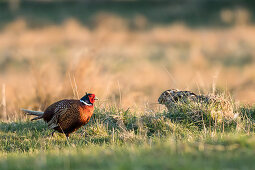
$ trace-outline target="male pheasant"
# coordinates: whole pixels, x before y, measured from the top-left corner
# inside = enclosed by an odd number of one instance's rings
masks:
[[[82,126],[88,123],[93,113],[94,109],[94,103],[97,99],[95,95],[96,94],[86,93],[85,97],[84,95],[80,100],[69,99],[71,100],[66,99],[56,102],[49,106],[44,112],[34,111],[23,109],[21,110],[23,111],[29,115],[33,115],[38,116],[30,120],[32,121],[35,120],[42,119],[46,122],[47,122],[49,128],[55,130],[52,132],[52,136],[56,130],[60,133],[64,133],[66,135],[67,139],[69,138],[69,134],[75,131],[81,127]]]

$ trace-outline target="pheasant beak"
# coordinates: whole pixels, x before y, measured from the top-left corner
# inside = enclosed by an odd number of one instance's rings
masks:
[[[99,100],[95,95],[94,101],[95,100]]]

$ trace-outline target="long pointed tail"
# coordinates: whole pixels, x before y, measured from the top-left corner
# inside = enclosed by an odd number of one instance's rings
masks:
[[[44,112],[38,111],[34,111],[25,109],[21,109],[22,111],[28,115],[33,115],[38,116],[32,119],[31,120],[31,121],[43,118],[43,116]]]

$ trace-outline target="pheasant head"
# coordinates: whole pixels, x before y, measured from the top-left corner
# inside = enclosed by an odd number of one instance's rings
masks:
[[[86,105],[91,106],[94,104],[95,100],[99,100],[98,99],[95,95],[96,94],[86,93],[86,95],[81,98],[80,101],[81,102]]]

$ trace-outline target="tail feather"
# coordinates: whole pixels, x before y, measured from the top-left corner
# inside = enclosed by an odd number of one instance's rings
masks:
[[[21,109],[22,111],[28,115],[31,115],[38,116],[32,119],[31,120],[31,121],[36,120],[43,118],[43,116],[44,112],[38,111],[34,111],[25,109]]]
[[[39,116],[43,115],[44,112],[39,111],[35,111],[24,109],[20,109],[24,112],[28,114],[26,115],[34,115]]]
[[[44,118],[42,116],[38,116],[30,120],[32,121]]]

